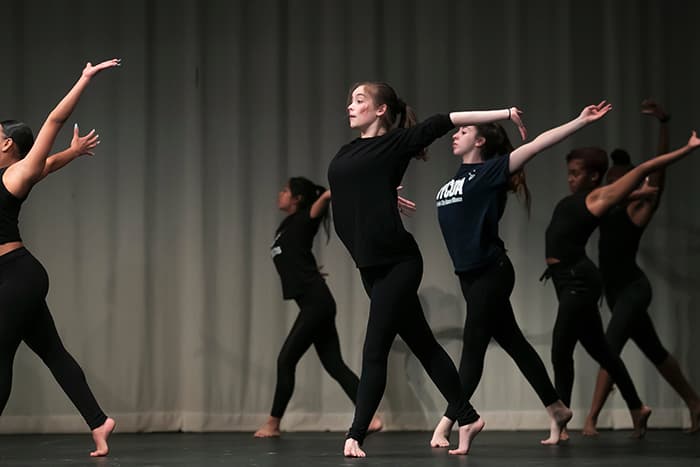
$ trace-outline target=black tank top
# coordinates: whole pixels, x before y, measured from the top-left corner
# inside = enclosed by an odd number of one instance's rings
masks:
[[[546,257],[559,259],[562,263],[569,264],[576,261],[585,256],[585,246],[591,234],[600,223],[600,219],[592,214],[586,206],[585,201],[589,191],[575,193],[562,199],[555,208],[549,225],[546,231],[545,238],[546,243],[545,247]]]
[[[617,284],[637,278],[643,273],[636,263],[636,257],[641,237],[645,229],[633,223],[628,214],[626,205],[618,205],[610,210],[606,215],[601,218],[600,225],[599,250],[599,266],[605,285]]]
[[[19,199],[9,192],[2,181],[2,179],[7,167],[0,169],[0,244],[3,244],[16,241],[21,241],[18,224],[18,219],[21,206],[25,198]]]

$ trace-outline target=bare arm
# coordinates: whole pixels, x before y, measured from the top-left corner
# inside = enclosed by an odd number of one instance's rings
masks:
[[[40,130],[31,149],[23,159],[11,165],[5,173],[3,180],[8,190],[17,197],[24,197],[35,183],[41,179],[49,152],[54,142],[58,132],[75,108],[81,95],[93,77],[102,70],[116,66],[120,63],[118,59],[113,59],[94,66],[88,62],[79,79],[63,99],[58,104],[50,114]]]
[[[604,101],[596,105],[590,105],[584,108],[578,117],[564,124],[546,131],[538,136],[530,142],[522,145],[511,152],[509,166],[510,173],[514,173],[521,169],[526,163],[541,151],[559,142],[589,124],[605,116],[613,107]]]
[[[665,167],[647,176],[644,184],[656,188],[656,192],[651,196],[640,197],[629,204],[627,208],[628,215],[634,224],[640,226],[644,226],[648,224],[657,208],[665,185]],[[645,99],[642,103],[642,114],[652,116],[659,120],[660,125],[659,130],[659,136],[656,155],[669,153],[669,133],[668,124],[670,117],[666,111],[657,103],[651,99]]]
[[[454,126],[459,127],[473,125],[483,123],[490,123],[502,120],[511,120],[517,126],[523,140],[527,138],[527,131],[520,116],[523,112],[515,107],[509,108],[510,109],[482,111],[471,111],[451,112],[449,116]]]
[[[593,190],[586,198],[586,205],[589,211],[596,216],[600,217],[614,205],[622,201],[639,186],[640,182],[648,175],[669,165],[684,157],[697,148],[700,144],[700,140],[694,130],[686,145],[676,150],[656,157],[646,161],[631,170],[612,184]]]
[[[99,135],[95,134],[95,129],[91,130],[87,135],[81,137],[79,134],[79,129],[77,124],[75,124],[73,138],[71,142],[70,147],[63,151],[52,155],[47,158],[44,169],[41,176],[41,179],[45,178],[47,175],[60,169],[77,158],[83,155],[94,156],[93,149],[100,143],[99,139]]]
[[[331,199],[331,194],[330,190],[327,190],[311,205],[309,217],[313,219],[323,216],[327,209]]]

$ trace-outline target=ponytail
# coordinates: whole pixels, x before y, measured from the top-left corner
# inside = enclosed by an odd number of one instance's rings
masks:
[[[304,177],[291,177],[288,183],[292,197],[299,197],[298,209],[301,210],[309,209],[320,197],[326,190],[325,186],[318,185]],[[330,238],[330,208],[327,208],[321,216],[321,220],[328,242]]]

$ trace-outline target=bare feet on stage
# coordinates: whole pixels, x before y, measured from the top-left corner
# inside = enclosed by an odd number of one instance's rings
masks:
[[[344,457],[352,457],[357,458],[366,457],[366,453],[361,449],[359,443],[355,439],[349,438],[345,441],[344,452]]]
[[[691,424],[690,428],[685,432],[689,434],[693,434],[700,433],[700,406],[694,410],[690,410],[690,416]]]
[[[381,419],[376,415],[372,418],[372,419],[369,425],[368,430],[368,434],[376,433],[381,431],[383,428],[383,423]]]
[[[574,413],[560,400],[546,407],[547,412],[550,417],[550,436],[546,439],[541,441],[541,445],[555,445],[562,441],[562,434],[565,430],[567,424],[571,419]]]
[[[584,426],[581,433],[585,436],[598,436],[599,434],[596,427],[597,425],[597,419],[590,414],[585,418]]]
[[[258,429],[254,434],[254,437],[259,438],[263,438],[280,437],[281,434],[280,429],[280,423],[281,419],[277,417],[270,416],[265,424]]]
[[[647,430],[647,423],[652,411],[648,406],[642,406],[640,409],[630,410],[633,422],[633,428],[634,426],[632,437],[639,439],[643,438],[646,434]]]
[[[107,420],[99,427],[92,430],[92,437],[95,444],[95,450],[90,453],[90,457],[99,457],[106,456],[109,452],[109,448],[107,442],[108,438],[115,428],[116,422],[111,418],[107,418]]]
[[[449,447],[449,437],[453,427],[454,422],[448,418],[443,416],[434,431],[432,438],[430,442],[430,446],[434,448],[442,448]]]
[[[465,455],[469,452],[473,439],[481,432],[485,425],[483,419],[479,418],[478,420],[470,424],[459,427],[459,445],[457,449],[448,451],[451,455]]]

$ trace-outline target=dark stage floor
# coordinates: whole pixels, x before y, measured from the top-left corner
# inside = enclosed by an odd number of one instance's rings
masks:
[[[505,466],[605,466],[624,467],[671,466],[700,467],[700,435],[690,436],[676,430],[652,430],[643,441],[630,439],[628,431],[604,431],[597,439],[585,438],[575,431],[567,446],[543,447],[538,445],[539,438],[545,432],[483,432],[477,439],[471,454],[467,456],[449,456],[446,450],[427,448],[430,432],[388,432],[371,436],[364,445],[369,457],[364,459],[345,459],[340,455],[343,442],[343,433],[286,433],[281,439],[256,440],[248,433],[201,433],[115,434],[111,439],[112,454],[107,458],[93,460],[87,456],[91,447],[89,435],[0,435],[0,466],[120,466],[160,467],[175,466],[256,466],[314,467],[329,466],[469,466],[476,467]]]

